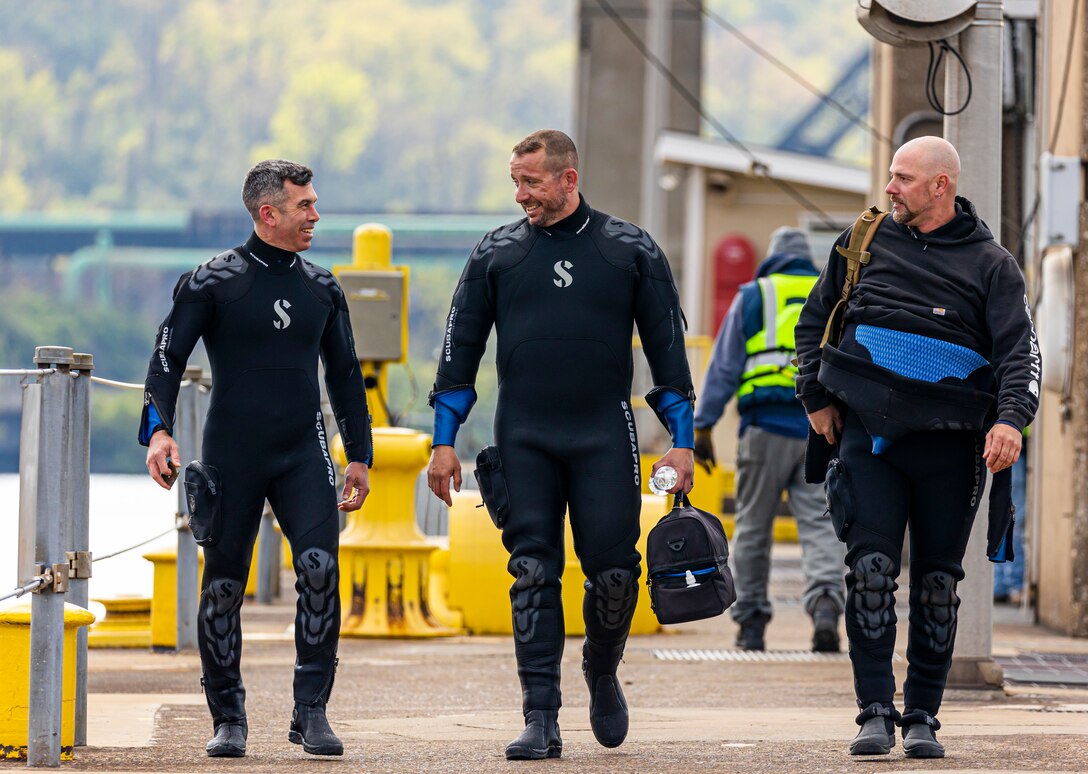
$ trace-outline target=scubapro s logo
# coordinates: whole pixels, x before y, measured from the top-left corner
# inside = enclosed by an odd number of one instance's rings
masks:
[[[273,309],[279,319],[274,321],[273,324],[276,329],[285,329],[291,324],[291,319],[286,310],[291,307],[290,302],[285,299],[281,299],[274,302]]]
[[[562,288],[569,287],[573,282],[573,278],[567,270],[572,268],[572,262],[565,260],[555,262],[553,268],[558,278],[553,280],[554,284],[558,287]]]

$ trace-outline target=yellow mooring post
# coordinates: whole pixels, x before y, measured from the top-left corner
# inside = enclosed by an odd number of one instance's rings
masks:
[[[429,602],[430,584],[430,557],[439,547],[428,541],[415,524],[415,491],[417,478],[429,459],[430,436],[412,429],[375,427],[373,431],[375,466],[369,477],[371,490],[361,510],[348,514],[346,526],[340,537],[340,592],[343,614],[341,637],[430,637],[455,635],[459,630],[442,624],[435,615]],[[346,465],[342,445],[337,437],[333,450],[339,464]]]
[[[449,513],[449,552],[448,603],[451,609],[461,614],[464,628],[472,635],[511,634],[513,630],[509,592],[513,580],[507,569],[509,554],[503,546],[500,531],[494,528],[485,510],[477,507],[481,502],[479,491],[465,489],[453,493],[453,505]],[[662,630],[652,611],[645,579],[647,575],[645,560],[647,533],[671,508],[665,496],[643,494],[640,514],[641,534],[636,547],[643,558],[637,605],[631,623],[631,634],[653,634]],[[562,588],[565,632],[567,636],[584,636],[583,602],[585,577],[574,550],[572,530],[567,528],[565,532],[565,565]]]
[[[409,267],[392,265],[392,231],[382,224],[368,223],[359,226],[353,231],[352,263],[332,266],[332,271],[340,283],[348,303],[357,353],[366,389],[373,427],[389,426],[388,403],[388,372],[384,365],[394,362],[406,363],[408,355],[408,289]]]
[[[123,597],[103,598],[92,600],[103,605],[106,611],[105,616],[91,627],[88,633],[88,644],[90,648],[139,648],[146,649],[151,646],[151,621],[152,599],[147,597]]]
[[[144,554],[143,558],[153,563],[153,592],[151,608],[151,648],[158,651],[177,649],[177,549],[175,544],[159,550],[154,550]],[[203,570],[203,555],[201,550],[198,554],[198,583]]]
[[[25,598],[0,609],[0,661],[4,666],[4,679],[0,680],[0,759],[26,760],[28,755],[30,670],[30,635],[31,601]],[[90,611],[69,603],[64,603],[64,629],[60,756],[61,761],[73,760],[75,732],[76,650],[76,636],[79,628],[91,624],[96,618]]]

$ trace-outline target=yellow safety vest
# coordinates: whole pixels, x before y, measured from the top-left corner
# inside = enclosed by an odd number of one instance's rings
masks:
[[[763,298],[763,328],[746,341],[747,358],[737,394],[738,403],[761,388],[784,388],[794,391],[797,372],[791,361],[796,356],[795,329],[801,309],[818,278],[814,275],[773,274],[757,280]]]

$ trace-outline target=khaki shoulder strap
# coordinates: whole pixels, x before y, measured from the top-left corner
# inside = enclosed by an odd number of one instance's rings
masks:
[[[877,228],[887,213],[880,210],[874,205],[861,213],[852,227],[849,241],[846,248],[836,245],[836,252],[846,259],[846,273],[841,296],[829,316],[821,342],[821,349],[826,345],[834,332],[836,343],[840,332],[835,329],[841,312],[843,312],[853,286],[857,283],[861,267],[870,263],[871,255],[868,249],[876,234]]]

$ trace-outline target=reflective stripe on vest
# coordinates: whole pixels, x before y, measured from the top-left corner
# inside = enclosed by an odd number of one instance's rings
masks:
[[[762,387],[775,387],[793,389],[797,372],[791,361],[796,355],[794,330],[803,304],[818,279],[815,275],[797,275],[774,274],[757,279],[763,301],[763,328],[746,341],[747,358],[737,394],[739,399]]]

